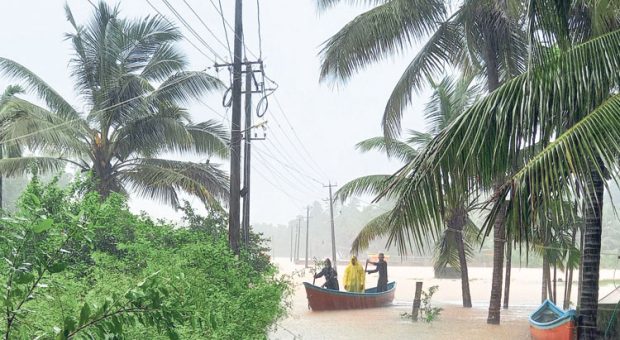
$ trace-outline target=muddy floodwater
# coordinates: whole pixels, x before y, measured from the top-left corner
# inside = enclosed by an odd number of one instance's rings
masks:
[[[432,267],[389,266],[389,280],[397,282],[394,305],[388,307],[360,310],[313,312],[308,307],[303,281],[313,282],[309,271],[304,271],[302,266],[295,266],[286,259],[275,259],[282,273],[300,273],[295,279],[295,293],[291,300],[292,308],[288,317],[278,323],[278,327],[269,335],[270,339],[429,339],[529,339],[528,316],[540,303],[541,289],[541,268],[513,268],[511,282],[510,308],[501,310],[501,325],[486,325],[491,283],[492,268],[469,268],[469,274],[473,308],[467,309],[461,307],[461,289],[460,280],[450,279],[435,279]],[[433,305],[443,308],[439,319],[430,324],[419,322],[415,323],[401,317],[402,313],[411,312],[416,281],[422,281],[424,290],[434,285],[439,286],[439,290],[432,298]],[[613,283],[601,286],[599,297],[603,296],[615,288]],[[377,274],[368,274],[366,278],[368,287],[376,286]],[[601,270],[601,280],[614,278],[613,270]],[[564,282],[558,282],[558,297],[560,305],[564,292]],[[577,288],[575,283],[571,301],[576,301]],[[339,278],[343,275],[344,265],[338,265]],[[322,279],[317,279],[317,284],[323,284]]]

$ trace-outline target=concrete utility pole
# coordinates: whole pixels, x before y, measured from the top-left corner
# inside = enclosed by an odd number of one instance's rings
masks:
[[[298,220],[297,234],[296,245],[296,260],[298,260],[300,259],[299,255],[300,249],[300,241],[301,225],[301,221],[302,217],[300,216],[299,215]]]
[[[244,246],[247,248],[249,244],[250,216],[250,175],[251,169],[250,165],[251,157],[251,137],[252,115],[252,83],[253,73],[251,64],[247,62],[246,67],[245,92],[245,116],[244,139],[244,171],[243,180],[244,184],[241,193],[243,197],[243,205],[242,226]]]
[[[336,245],[335,244],[335,228],[334,224],[333,205],[332,187],[336,187],[338,185],[332,185],[331,182],[326,186],[323,186],[329,188],[329,197],[330,209],[331,231],[332,253],[332,262],[334,269],[337,269]]]
[[[293,262],[294,245],[293,240],[294,233],[294,229],[293,225],[290,225],[291,231],[291,239],[290,256],[290,261]]]
[[[240,228],[240,175],[241,160],[240,156],[241,126],[241,89],[242,43],[243,30],[242,19],[242,0],[236,0],[235,7],[235,27],[233,67],[232,102],[231,137],[231,144],[230,179],[229,220],[229,245],[235,254],[239,254]]]
[[[309,211],[310,207],[308,206],[307,205],[306,224],[306,238],[305,257],[305,268],[308,268],[308,257],[309,251],[308,253],[309,247]]]

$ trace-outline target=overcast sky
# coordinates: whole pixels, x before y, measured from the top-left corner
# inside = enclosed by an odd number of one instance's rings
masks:
[[[308,203],[327,198],[327,190],[316,182],[342,184],[361,175],[392,172],[400,166],[397,162],[388,162],[381,154],[360,154],[353,146],[361,140],[381,134],[380,123],[384,105],[393,86],[415,52],[415,48],[400,56],[388,59],[364,71],[345,84],[337,87],[319,83],[320,45],[365,8],[341,6],[320,14],[316,10],[314,0],[261,0],[262,56],[265,62],[267,75],[281,85],[275,95],[282,109],[272,100],[266,118],[268,122],[267,140],[254,142],[252,201],[252,223],[285,223],[300,213]],[[67,67],[72,52],[69,43],[64,40],[64,33],[72,30],[65,18],[62,0],[21,0],[17,1],[0,1],[0,55],[21,63],[39,75],[79,109],[84,105],[76,99]],[[181,28],[183,32],[209,59],[184,40],[180,48],[188,55],[192,69],[199,70],[213,65],[213,54],[182,26],[161,0],[150,0],[155,7]],[[182,0],[168,0],[175,8],[222,58],[228,55],[227,49],[215,40]],[[221,19],[209,0],[186,0],[222,42],[226,42]],[[219,115],[198,103],[191,107],[194,122],[215,119],[225,122],[220,116],[231,116],[221,106],[221,93],[205,95],[204,102],[218,111]],[[255,1],[244,1],[246,46],[258,56],[257,10]],[[133,209],[145,211],[157,218],[177,218],[173,210],[157,202],[133,197],[131,204]],[[156,13],[145,0],[108,1],[120,4],[122,17],[139,17]],[[422,106],[428,94],[423,94],[406,116],[404,127],[408,129],[424,129]],[[88,0],[68,0],[78,22],[85,23],[93,9]],[[225,18],[233,25],[233,0],[222,0]],[[5,79],[0,79],[0,90],[10,83]],[[222,79],[228,79],[226,72],[219,72]],[[195,198],[192,203],[198,207],[199,201]],[[229,164],[223,164],[224,169],[229,170]]]

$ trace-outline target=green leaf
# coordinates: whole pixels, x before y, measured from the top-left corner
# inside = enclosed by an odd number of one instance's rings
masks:
[[[65,318],[64,323],[64,333],[68,335],[69,333],[73,332],[76,328],[77,322],[74,316],[69,316]]]
[[[52,227],[53,223],[53,220],[48,218],[49,219],[44,219],[40,221],[37,225],[34,226],[33,231],[36,233],[41,233],[48,230]]]
[[[89,303],[85,303],[81,309],[80,314],[79,324],[80,326],[86,323],[87,322],[91,312],[90,304]]]
[[[26,284],[31,282],[34,281],[34,277],[35,278],[33,274],[29,272],[17,271],[15,277],[14,282],[18,283],[19,284]]]
[[[64,271],[66,268],[66,263],[62,262],[57,262],[49,267],[48,269],[50,273],[58,273]]]

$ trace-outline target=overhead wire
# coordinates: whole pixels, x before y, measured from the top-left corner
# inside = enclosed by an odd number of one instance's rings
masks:
[[[288,187],[302,194],[307,195],[313,196],[318,193],[312,191],[313,189],[309,189],[303,186],[304,181],[300,181],[285,174],[278,167],[272,166],[262,154],[257,152],[255,155],[260,162],[255,163],[259,164],[263,167],[273,176],[277,177],[284,184]]]
[[[142,94],[111,105],[107,107],[99,109],[89,113],[91,115],[104,112],[111,109],[121,106],[138,99],[147,97],[158,91],[160,91],[166,88],[177,84],[194,76],[192,75],[187,75],[174,80],[169,83],[162,86],[147,93]],[[12,142],[30,137],[42,132],[48,131],[83,120],[83,117],[79,117],[46,128],[40,129],[36,131],[16,137],[9,139],[0,141],[0,145],[4,145]]]
[[[216,59],[225,60],[222,56],[218,54],[216,50],[207,43],[184,18],[170,3],[168,0],[161,0],[164,4],[188,31],[205,47],[214,55]]]
[[[232,51],[228,35],[228,30],[226,27],[226,23],[225,18],[223,14],[223,9],[222,5],[221,0],[218,0],[219,4],[219,12],[218,10],[213,1],[214,0],[210,0],[211,3],[214,7],[220,14],[220,16],[222,20],[222,24],[228,49],[232,56]],[[233,59],[231,55],[231,62],[232,60]]]
[[[299,170],[280,160],[272,155],[268,154],[264,154],[274,160],[280,164],[288,169],[294,171],[302,176],[303,176],[320,185],[324,184],[320,181],[311,176],[306,174]]]
[[[186,42],[187,42],[195,49],[201,54],[214,64],[218,63],[214,57],[207,54],[186,36],[183,36]],[[146,1],[150,7],[160,15],[160,16],[165,17],[161,11],[156,7],[152,4],[150,0],[146,0]]]
[[[303,154],[296,145],[296,144],[286,131],[282,126],[273,111],[269,109],[268,112],[271,113],[271,121],[275,122],[276,126],[281,132],[287,140],[289,145],[295,150],[299,158],[305,163],[307,167],[320,177],[326,179],[329,177],[318,171],[312,164]]]
[[[232,51],[229,44],[228,45],[222,42],[218,37],[205,22],[198,14],[194,9],[186,0],[182,0],[194,15],[197,17],[200,22],[206,29],[215,39],[218,43],[228,50],[230,58],[231,63],[233,59]]]
[[[321,173],[327,178],[329,177],[312,156],[301,139],[297,133],[295,129],[288,119],[286,114],[282,106],[275,93],[274,92],[273,97],[280,111],[286,122],[293,134],[296,139],[301,146],[303,150],[308,157],[313,163],[317,170]]]
[[[229,27],[231,29],[232,33],[235,38],[239,38],[244,46],[244,49],[256,59],[260,59],[250,48],[246,46],[245,39],[244,41],[243,36],[239,37],[235,32],[235,30],[233,26],[226,19],[224,15],[222,10],[216,6],[213,0],[209,0],[213,6],[220,15],[225,25]],[[221,5],[221,0],[217,0],[220,1],[220,7]]]
[[[257,174],[273,187],[277,190],[279,191],[292,200],[297,202],[300,206],[304,206],[305,204],[299,199],[290,195],[287,191],[282,189],[272,181],[260,171],[257,169],[255,169]]]

